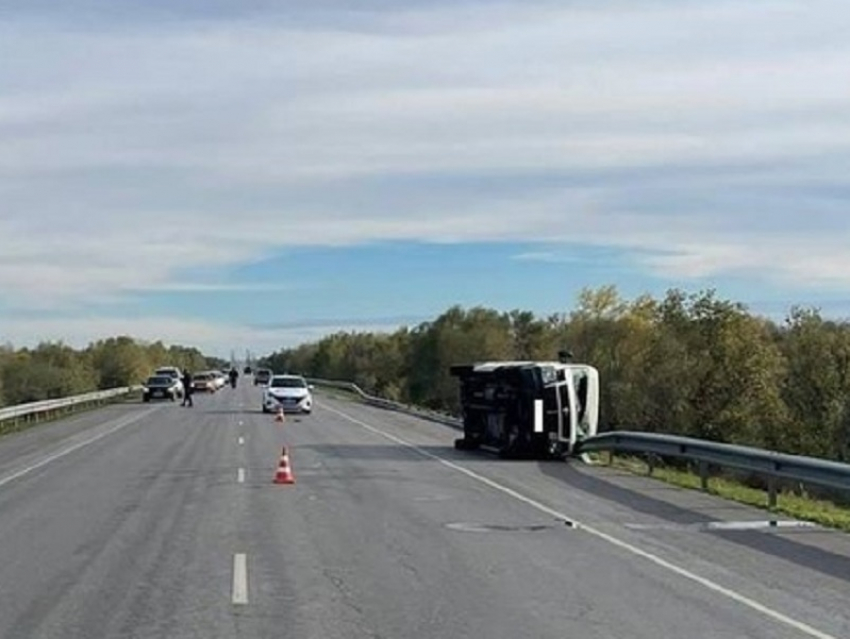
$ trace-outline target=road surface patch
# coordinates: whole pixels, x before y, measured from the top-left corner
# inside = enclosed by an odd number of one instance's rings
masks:
[[[816,639],[838,639],[838,637],[822,631],[802,621],[790,617],[743,594],[671,562],[659,556],[603,531],[584,524],[554,509],[507,486],[429,451],[419,446],[329,406],[323,404],[322,408],[374,434],[415,451],[424,457],[430,459],[532,507],[545,514],[564,520],[574,522],[574,526],[631,554],[642,558],[668,571],[700,585],[713,592],[736,602],[770,619],[793,629],[808,637]]]

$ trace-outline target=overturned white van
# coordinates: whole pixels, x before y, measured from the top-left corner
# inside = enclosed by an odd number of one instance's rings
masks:
[[[494,361],[450,367],[450,374],[459,378],[464,437],[455,441],[455,448],[469,450],[481,447],[493,450],[504,457],[553,458],[571,454],[579,441],[597,434],[599,412],[599,375],[596,368],[585,364],[554,362],[517,361]]]

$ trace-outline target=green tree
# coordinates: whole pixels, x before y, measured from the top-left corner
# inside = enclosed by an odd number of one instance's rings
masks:
[[[787,361],[787,373],[783,381],[783,397],[791,414],[793,449],[806,454],[848,460],[850,409],[850,331],[847,326],[825,321],[818,311],[794,307],[786,320],[786,330],[781,334],[780,345]]]
[[[84,393],[95,389],[128,386],[140,383],[158,366],[173,365],[198,370],[204,368],[206,359],[199,349],[178,345],[167,347],[160,341],[148,344],[123,336],[96,341],[80,351],[60,342],[43,342],[33,349],[26,348],[16,349],[11,345],[0,346],[0,404],[16,404]]]
[[[581,290],[572,311],[540,317],[519,308],[503,313],[488,308],[452,306],[434,320],[390,334],[340,333],[269,356],[268,361],[317,377],[353,380],[370,391],[429,407],[457,410],[457,382],[449,373],[450,365],[487,360],[523,359],[548,360],[566,346],[578,360],[597,366],[601,379],[601,422],[604,428],[635,428],[766,447],[779,450],[850,459],[850,324],[824,321],[817,312],[794,309],[784,327],[752,314],[741,304],[719,298],[714,290],[689,293],[674,288],[657,300],[646,294],[630,301],[623,298],[614,286]]]
[[[99,375],[99,387],[103,389],[128,386],[141,383],[152,370],[144,349],[131,338],[127,336],[121,336],[99,341],[89,348],[94,366]]]

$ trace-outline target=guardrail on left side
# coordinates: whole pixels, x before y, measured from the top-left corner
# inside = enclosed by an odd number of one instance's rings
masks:
[[[71,409],[86,405],[103,403],[114,398],[126,395],[142,388],[138,386],[122,387],[104,390],[63,398],[21,404],[0,409],[0,425],[11,420],[26,420],[37,421]]]
[[[446,425],[459,430],[463,430],[463,422],[460,418],[447,414],[389,400],[368,394],[355,384],[350,382],[312,378],[308,378],[307,382],[319,386],[339,389],[356,394],[365,403],[374,406],[407,414]]]

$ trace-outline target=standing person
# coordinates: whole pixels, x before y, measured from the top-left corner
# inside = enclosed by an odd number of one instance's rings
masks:
[[[236,370],[234,366],[229,372],[230,383],[233,389],[234,388],[235,389],[237,384],[237,380],[239,375],[237,370]]]
[[[187,406],[194,407],[192,396],[193,392],[192,381],[192,376],[188,369],[184,369],[182,378],[184,389],[184,394],[182,406]]]

